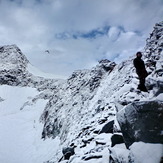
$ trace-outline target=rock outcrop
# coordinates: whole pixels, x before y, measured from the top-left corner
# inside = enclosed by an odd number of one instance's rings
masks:
[[[126,146],[128,149],[134,142],[138,142],[141,141],[147,143],[158,143],[163,144],[163,102],[155,101],[146,101],[144,102],[135,102],[131,104],[128,105],[117,114],[117,118],[120,125]]]
[[[101,60],[98,65],[94,67],[90,70],[80,70],[73,72],[73,73],[62,86],[58,92],[54,93],[53,98],[51,98],[46,107],[44,112],[41,117],[41,121],[44,123],[44,127],[42,135],[42,138],[52,137],[54,138],[58,135],[60,134],[62,141],[65,141],[69,132],[69,128],[73,126],[74,121],[79,124],[82,123],[84,116],[92,116],[91,112],[92,111],[87,109],[90,104],[91,99],[92,100],[96,93],[105,75],[112,72],[115,66],[115,63],[108,60]],[[102,109],[103,108],[99,107],[94,111],[97,113],[101,111]],[[66,112],[63,110],[67,110]],[[72,115],[69,114],[71,113]],[[66,117],[66,122],[65,120]]]

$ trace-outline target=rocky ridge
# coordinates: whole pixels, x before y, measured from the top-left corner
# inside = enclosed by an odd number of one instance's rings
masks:
[[[117,111],[119,111],[129,104],[139,101],[143,101],[162,100],[163,86],[162,82],[163,76],[162,72],[163,66],[163,48],[162,44],[163,30],[163,21],[155,26],[151,36],[147,40],[147,44],[143,53],[143,60],[148,64],[146,64],[149,75],[146,81],[146,85],[148,89],[148,93],[141,92],[137,90],[138,78],[135,72],[135,68],[133,66],[133,57],[112,68],[108,73],[106,69],[100,69],[103,73],[99,72],[99,66],[90,70],[84,70],[76,72],[68,79],[63,90],[59,100],[55,101],[52,97],[53,106],[47,107],[42,117],[43,122],[45,122],[44,131],[43,133],[44,137],[55,137],[56,135],[60,135],[63,147],[68,146],[75,146],[76,153],[68,162],[76,163],[81,161],[82,162],[89,160],[103,160],[103,157],[107,156],[110,161],[117,162],[129,162],[130,155],[127,156],[122,154],[127,149],[122,148],[120,153],[117,153],[118,149],[112,148],[110,147],[111,137],[116,134],[121,135],[121,130],[115,116]],[[114,121],[113,130],[108,133],[101,133],[101,131],[110,121]],[[57,162],[62,155],[61,151],[51,162]],[[94,84],[93,90],[90,86],[92,79]],[[93,71],[93,75],[97,75],[96,77],[90,76]],[[58,130],[55,129],[56,125]],[[48,131],[49,127],[51,131]],[[59,131],[56,134],[55,131]]]

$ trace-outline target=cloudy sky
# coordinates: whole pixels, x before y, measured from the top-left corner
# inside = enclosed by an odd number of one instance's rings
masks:
[[[4,45],[15,44],[18,46],[27,57],[32,64],[45,72],[53,73],[57,75],[68,76],[75,70],[89,68],[97,64],[99,60],[106,58],[117,63],[122,61],[135,54],[136,51],[143,50],[146,38],[149,37],[149,33],[153,30],[155,23],[162,21],[163,11],[163,0],[0,0],[0,46]]]

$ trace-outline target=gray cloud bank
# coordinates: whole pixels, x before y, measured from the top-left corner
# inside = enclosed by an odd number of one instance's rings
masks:
[[[0,45],[13,44],[17,44],[26,55],[32,64],[44,71],[59,75],[68,76],[75,70],[78,69],[89,68],[96,64],[98,60],[106,58],[116,62],[120,62],[130,56],[134,55],[136,51],[140,50],[144,47],[145,41],[152,29],[155,23],[162,21],[163,9],[163,0],[157,0],[153,1],[147,0],[27,0],[0,0]]]

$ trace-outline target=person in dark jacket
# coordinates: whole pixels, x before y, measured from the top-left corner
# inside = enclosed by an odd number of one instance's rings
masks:
[[[141,52],[137,52],[136,55],[137,56],[134,60],[133,63],[136,69],[136,72],[139,78],[139,82],[138,89],[142,91],[147,92],[147,89],[145,85],[145,79],[148,75],[147,71],[146,70],[144,62],[141,58],[142,57],[142,53]]]

